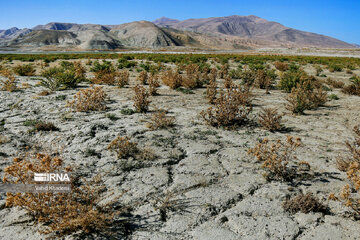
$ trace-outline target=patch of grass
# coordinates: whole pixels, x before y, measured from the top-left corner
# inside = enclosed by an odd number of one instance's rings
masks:
[[[330,94],[328,97],[329,100],[339,100],[339,97],[335,94]]]
[[[194,92],[190,89],[188,89],[180,87],[175,90],[183,93],[186,94],[194,94]]]
[[[121,114],[126,115],[131,115],[135,113],[137,113],[133,110],[128,108],[123,108],[125,109],[121,109],[120,113],[121,111]]]

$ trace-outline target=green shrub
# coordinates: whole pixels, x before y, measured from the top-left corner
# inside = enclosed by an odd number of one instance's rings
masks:
[[[28,64],[24,64],[26,65],[20,65],[13,67],[13,71],[20,76],[34,76],[35,74],[35,70],[33,66],[34,65]]]
[[[282,74],[279,81],[278,88],[287,92],[290,93],[292,89],[296,87],[298,83],[299,84],[300,84],[306,80],[310,79],[311,81],[315,81],[317,80],[313,77],[308,76],[304,71],[300,70],[298,71],[288,71]]]

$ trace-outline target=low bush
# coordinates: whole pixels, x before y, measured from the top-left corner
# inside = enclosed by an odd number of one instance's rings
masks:
[[[155,96],[158,95],[157,90],[158,87],[160,87],[160,83],[158,79],[158,75],[150,74],[149,78],[148,79],[149,89],[149,93],[151,96]]]
[[[278,86],[278,88],[285,91],[285,92],[290,93],[292,89],[296,87],[297,85],[302,83],[303,82],[308,80],[311,81],[315,81],[317,80],[313,77],[308,76],[304,71],[300,70],[298,71],[288,71],[281,74],[280,79]]]
[[[182,84],[182,76],[175,70],[170,70],[163,72],[163,73],[161,78],[164,85],[171,87],[170,88],[175,90],[175,89],[179,88]]]
[[[217,91],[216,75],[214,79],[214,77],[211,77],[208,85],[206,91],[206,96],[210,104],[214,104],[216,99]]]
[[[279,114],[275,108],[263,108],[259,115],[258,121],[261,126],[265,129],[270,131],[274,131],[281,130],[282,128],[282,123],[281,125],[283,115]]]
[[[93,87],[90,89],[83,89],[77,92],[74,96],[74,100],[70,101],[69,101],[67,105],[79,112],[96,111],[101,111],[106,109],[106,103],[105,101],[108,95],[104,92],[102,87]]]
[[[315,109],[323,105],[327,102],[328,98],[327,97],[327,93],[323,90],[321,86],[316,88],[310,80],[306,81],[298,84],[296,88],[293,88],[290,94],[285,98],[288,102],[286,108],[295,114],[303,114],[305,110]]]
[[[345,83],[341,81],[337,81],[330,78],[327,78],[326,83],[327,84],[334,88],[343,88],[345,84],[343,84]]]
[[[248,90],[244,90],[239,87],[226,88],[226,92],[220,92],[220,96],[214,101],[214,107],[209,107],[206,111],[202,111],[200,114],[203,118],[207,124],[215,127],[219,127],[230,128],[242,125],[249,121],[249,115],[252,111],[252,107],[248,105],[251,103],[251,98],[248,97],[252,95]]]
[[[125,71],[120,71],[117,76],[118,76],[117,83],[117,84],[120,88],[124,87],[124,86],[129,84],[129,78],[130,74],[128,70],[123,70]]]
[[[353,83],[343,88],[342,91],[343,92],[347,94],[352,95],[360,96],[360,77],[356,75],[355,75],[349,79]]]
[[[274,71],[270,70],[258,69],[260,70],[257,70],[255,78],[255,84],[258,88],[263,89],[267,89],[265,90],[269,91],[273,84],[277,76]]]
[[[39,121],[41,122],[36,123],[34,127],[35,130],[38,131],[59,131],[59,127],[58,129],[52,122],[45,122]]]
[[[276,69],[283,72],[288,70],[289,68],[288,64],[285,62],[281,62],[278,61],[274,62],[274,65]]]
[[[352,142],[346,141],[346,146],[348,149],[348,156],[341,158],[339,157],[337,161],[338,167],[341,171],[346,171],[347,177],[350,183],[344,186],[338,198],[334,193],[330,194],[329,199],[343,202],[346,206],[351,208],[358,218],[360,215],[360,190],[359,192],[360,186],[360,126],[354,127],[355,141]]]
[[[139,84],[145,85],[147,84],[148,76],[147,72],[145,71],[141,71],[137,77],[137,80],[141,83]]]
[[[13,71],[20,76],[34,76],[35,74],[35,70],[32,64],[26,64],[24,65],[20,65],[13,67]]]
[[[153,130],[168,128],[173,127],[175,123],[175,117],[170,117],[165,114],[167,114],[167,110],[161,109],[157,109],[155,113],[153,114],[151,118],[151,122],[147,124],[147,127]]]
[[[290,199],[288,199],[283,202],[283,206],[284,210],[291,213],[292,214],[294,214],[298,212],[306,213],[315,212],[323,212],[321,213],[327,212],[327,207],[321,202],[320,202],[318,198],[314,197],[312,193],[309,192],[306,194],[301,193],[294,197]]]
[[[145,113],[148,111],[149,105],[151,101],[147,99],[149,98],[149,94],[147,90],[142,86],[137,85],[137,86],[134,87],[134,91],[135,93],[134,98],[133,96],[135,110],[140,113]]]
[[[136,143],[132,142],[131,142],[129,137],[123,137],[117,136],[108,146],[108,150],[113,151],[117,154],[118,159],[133,157],[140,152],[139,151],[139,150]]]
[[[7,193],[6,198],[6,207],[19,207],[25,209],[42,227],[41,233],[47,234],[52,233],[58,238],[78,232],[82,232],[82,234],[97,233],[110,233],[115,220],[115,216],[119,211],[113,211],[111,204],[100,204],[101,199],[100,194],[103,188],[98,180],[85,183],[80,181],[78,185],[72,184],[72,193],[54,193],[50,192],[42,193]],[[71,168],[63,166],[62,159],[45,154],[36,154],[34,157],[29,154],[13,159],[13,164],[5,168],[3,182],[14,184],[18,183],[29,184],[34,184],[33,179],[34,173],[49,172],[70,172]]]
[[[1,80],[0,78],[0,89],[1,91],[5,91],[12,92],[18,90],[18,88],[16,84],[16,79],[13,74],[10,70],[5,69],[0,71],[0,76],[4,77],[5,79],[6,80]]]
[[[255,147],[248,150],[248,154],[255,156],[257,160],[262,163],[262,167],[265,171],[264,177],[268,180],[292,181],[301,170],[307,171],[311,165],[305,162],[297,162],[297,158],[295,154],[296,149],[301,146],[301,139],[299,138],[294,139],[292,136],[288,136],[285,143],[280,140],[276,140],[275,142],[270,144],[269,140],[266,138],[264,139],[258,144]]]

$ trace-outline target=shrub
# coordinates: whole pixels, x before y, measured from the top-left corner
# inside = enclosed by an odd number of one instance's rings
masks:
[[[53,68],[49,68],[43,71],[41,75],[42,75],[43,79],[40,80],[40,85],[44,87],[50,89],[48,90],[54,91],[58,90],[61,86],[61,84],[57,76],[61,71],[60,68],[52,67]]]
[[[162,75],[162,81],[165,85],[170,87],[171,89],[175,89],[179,88],[182,84],[182,77],[177,71],[169,70],[167,71],[165,71]]]
[[[316,72],[316,76],[320,76],[320,75],[323,71],[324,70],[320,67],[322,66],[316,65],[315,68]]]
[[[34,76],[35,74],[35,70],[33,66],[34,65],[28,64],[24,64],[26,65],[20,65],[13,67],[13,71],[20,76]]]
[[[144,113],[146,113],[148,110],[150,102],[148,99],[149,98],[149,94],[147,90],[143,87],[138,85],[139,86],[135,86],[134,89],[135,94],[133,98],[134,102],[134,106],[137,112]]]
[[[241,78],[242,80],[242,84],[246,85],[251,86],[254,84],[256,77],[256,71],[255,71],[248,69],[244,69],[246,70],[242,71]]]
[[[16,84],[16,79],[11,71],[10,71],[6,69],[0,71],[0,76],[2,76],[7,79],[3,80],[0,80],[0,89],[1,91],[5,91],[12,92],[17,90],[18,88]]]
[[[202,79],[201,78],[201,74],[199,70],[199,66],[196,64],[190,64],[185,67],[186,75],[182,77],[181,85],[186,88],[191,89],[193,89],[197,87],[202,87],[203,83]]]
[[[343,66],[338,64],[332,64],[328,66],[329,71],[332,72],[336,72],[334,71],[341,72],[343,70]]]
[[[350,78],[350,80],[352,83],[352,84],[347,86],[342,89],[343,92],[351,95],[355,95],[360,96],[360,77],[356,75],[354,75],[354,76]]]
[[[276,69],[283,72],[288,70],[289,67],[287,63],[283,62],[276,61],[275,63],[274,61],[274,65]]]
[[[329,100],[339,100],[339,97],[335,94],[330,94],[328,97]]]
[[[95,77],[91,79],[91,82],[95,84],[102,84],[111,85],[115,85],[117,82],[116,78],[118,77],[118,73],[116,72],[109,72],[105,70],[101,70],[94,73]]]
[[[355,126],[353,130],[355,137],[355,141],[353,142],[346,141],[345,144],[348,150],[349,156],[347,156],[343,158],[338,157],[337,161],[337,165],[340,170],[343,171],[347,171],[351,163],[359,163],[360,165],[360,126]]]
[[[244,100],[248,98],[249,92],[244,92],[241,88],[237,88],[233,87],[233,88],[226,89],[226,92],[220,92],[220,96],[214,101],[214,107],[209,107],[206,111],[202,111],[200,114],[203,118],[207,124],[216,127],[222,127],[226,128],[233,127],[245,124],[249,119],[248,117],[253,108],[246,105],[249,102]]]
[[[137,80],[140,81],[141,84],[145,85],[147,84],[148,76],[147,72],[145,71],[141,71],[137,77]]]
[[[123,137],[117,136],[108,146],[108,150],[113,151],[116,153],[118,158],[120,159],[124,158],[133,157],[139,152],[139,150],[136,143],[131,142],[129,137]]]
[[[270,70],[266,70],[261,69],[257,70],[255,78],[255,85],[261,89],[266,89],[267,91],[268,92],[277,76],[274,71]]]
[[[127,60],[129,59],[121,58],[119,59],[118,60],[118,67],[119,69],[128,68],[134,67],[138,64],[135,62],[131,62]]]
[[[286,142],[284,143],[279,140],[274,143],[270,144],[267,138],[263,139],[260,143],[253,148],[248,149],[248,154],[255,156],[258,161],[262,163],[262,168],[264,168],[266,172],[264,175],[267,180],[273,180],[292,181],[295,177],[297,173],[297,170],[302,169],[297,166],[305,165],[309,168],[309,164],[305,162],[296,163],[297,157],[296,159],[295,151],[301,144],[301,139],[299,138],[294,139],[292,136],[288,136]],[[293,166],[289,166],[290,163]]]
[[[313,81],[317,81],[316,80],[314,77],[310,77],[303,71],[289,71],[284,73],[283,73],[280,78],[279,84],[278,85],[279,89],[286,91],[288,93],[290,93],[292,89],[296,87],[298,83],[299,84],[307,80]]]
[[[117,83],[120,88],[124,87],[124,86],[129,84],[129,78],[130,74],[128,70],[125,70],[118,73],[118,78]]]
[[[68,102],[68,106],[72,107],[75,110],[79,112],[94,111],[101,111],[106,109],[105,100],[107,96],[108,95],[104,92],[102,87],[93,87],[90,89],[83,89],[77,92],[74,96],[74,100]]]
[[[35,130],[38,131],[59,131],[59,127],[58,129],[53,123],[49,122],[39,122],[35,124]]]
[[[103,61],[103,63],[98,62],[100,61],[96,61],[92,64],[94,65],[90,68],[90,71],[94,72],[98,72],[101,71],[111,73],[109,72],[114,72],[115,70],[115,69],[112,63],[108,61]]]
[[[215,78],[213,77],[210,78],[210,81],[208,87],[207,85],[206,95],[208,100],[210,104],[214,104],[216,99],[217,91],[216,75]]]
[[[281,122],[283,115],[278,114],[277,110],[274,108],[265,108],[264,110],[263,108],[259,115],[259,119],[258,121],[261,126],[267,130],[272,131],[276,131],[281,129],[282,127]]]
[[[155,96],[158,95],[157,90],[158,87],[160,87],[160,82],[159,84],[158,76],[153,74],[151,74],[148,79],[149,89],[149,93],[151,96]]]
[[[285,98],[288,102],[286,108],[296,114],[303,114],[305,110],[315,109],[325,104],[327,100],[327,93],[323,91],[321,87],[315,88],[309,80],[297,85],[297,87],[292,89],[291,93]]]
[[[148,127],[152,130],[154,130],[166,128],[173,127],[175,123],[175,117],[170,117],[166,115],[167,111],[167,110],[162,109],[158,109],[157,108],[156,113],[153,114],[151,118],[151,122],[146,126]]]
[[[315,212],[325,212],[327,211],[327,207],[322,203],[315,197],[314,197],[312,193],[309,192],[306,194],[301,193],[294,197],[290,199],[288,199],[283,202],[283,206],[284,210],[291,213],[292,214],[294,214],[298,212],[306,213]]]
[[[360,195],[359,197],[360,182],[360,126],[356,126],[354,129],[355,137],[355,141],[351,142],[347,141],[346,144],[349,152],[349,156],[347,156],[343,159],[339,158],[337,162],[340,170],[346,171],[348,180],[350,181],[350,184],[345,185],[340,194],[339,198],[334,195],[336,194],[330,194],[329,199],[334,200],[342,201],[346,206],[351,208],[358,217],[360,214]]]
[[[42,223],[42,227],[46,229],[41,233],[55,233],[58,237],[81,231],[84,233],[105,232],[110,232],[111,227],[114,223],[114,219],[116,212],[112,211],[111,204],[104,204],[100,205],[100,193],[103,188],[99,186],[99,182],[94,181],[78,186],[72,185],[72,193],[54,193],[50,192],[42,193],[7,193],[6,200],[6,206],[11,207],[20,207],[26,210],[38,223]],[[45,172],[68,172],[72,170],[68,167],[64,167],[62,159],[45,154],[37,154],[33,157],[27,154],[25,157],[14,158],[11,166],[5,168],[3,182],[15,184],[18,183],[29,184],[33,184],[33,177],[34,173]]]
[[[222,65],[221,66],[219,70],[219,78],[224,78],[227,74],[228,76],[229,66],[230,68],[229,64],[226,63]]]
[[[330,78],[327,78],[326,83],[327,84],[335,88],[343,88],[345,84],[341,81],[337,81]]]
[[[233,85],[232,79],[229,75],[225,75],[227,76],[224,76],[224,88],[231,88]]]

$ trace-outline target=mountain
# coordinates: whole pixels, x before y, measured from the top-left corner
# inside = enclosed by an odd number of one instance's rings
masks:
[[[301,47],[305,46],[329,48],[353,48],[354,46],[345,42],[333,38],[318,34],[306,32],[290,28],[276,22],[266,20],[253,15],[247,16],[243,16],[233,15],[235,16],[192,19],[181,21],[173,20],[169,21],[165,18],[158,19],[153,22],[158,25],[158,26],[196,32],[213,36],[215,35],[219,36],[220,35],[237,36],[242,38],[251,39],[271,41],[298,46]]]
[[[353,48],[357,46],[326,36],[302,31],[290,28],[276,22],[269,21],[253,15],[247,16],[235,16],[192,19],[182,21],[163,17],[152,22],[144,21],[138,21],[116,25],[85,24],[53,22],[43,25],[38,25],[31,29],[19,29],[15,27],[7,30],[0,30],[0,49],[24,49],[59,49],[72,50],[109,50],[129,48],[154,49],[168,48],[172,49],[179,48],[189,48],[223,50],[248,49],[267,47],[309,47],[332,48]]]

